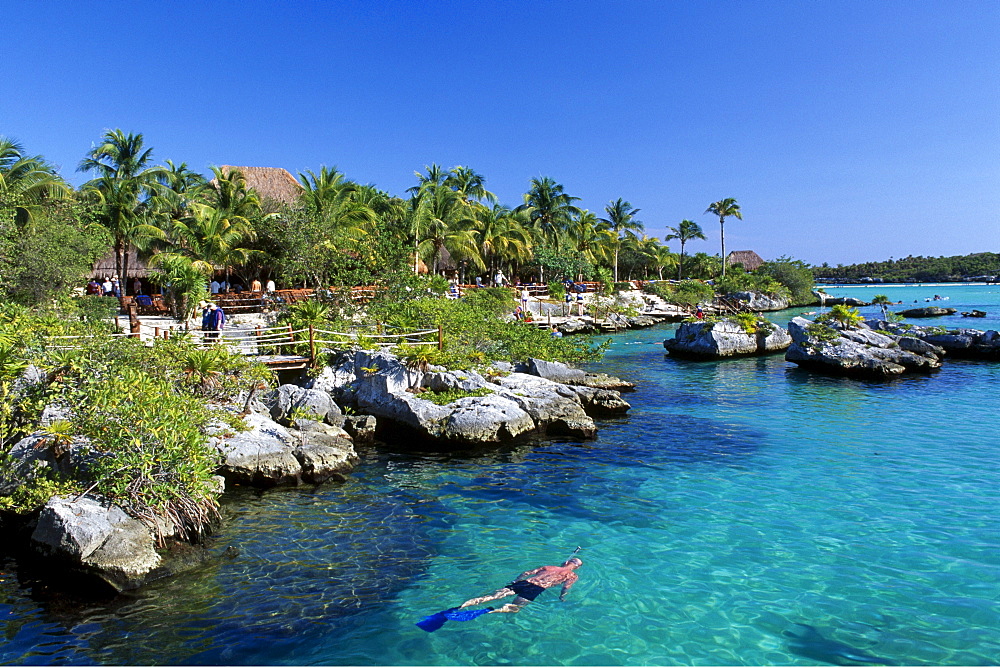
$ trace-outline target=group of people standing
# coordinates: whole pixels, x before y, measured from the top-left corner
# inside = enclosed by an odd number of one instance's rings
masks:
[[[113,296],[117,298],[121,298],[123,293],[123,287],[117,276],[113,276],[104,278],[103,282],[98,282],[97,278],[92,278],[85,286],[84,291],[86,295],[109,296]],[[132,294],[137,295],[142,294],[142,284],[140,278],[134,278],[132,285]]]
[[[224,279],[220,280],[214,278],[209,285],[209,290],[210,294],[240,293],[244,291],[244,286],[237,283],[236,284],[228,282]],[[250,292],[257,293],[265,292],[259,279],[254,279],[251,284],[250,288]],[[267,282],[266,289],[267,294],[276,291],[276,286],[273,279]]]
[[[225,311],[213,302],[202,301],[197,305],[202,312],[202,330],[206,341],[214,341],[218,339],[219,334],[224,328],[226,320]]]

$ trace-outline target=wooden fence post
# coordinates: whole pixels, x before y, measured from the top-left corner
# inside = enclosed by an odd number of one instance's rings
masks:
[[[157,339],[161,337],[160,328],[158,327],[154,327],[154,338]]]
[[[438,326],[438,351],[443,350],[443,327],[440,323]]]
[[[314,324],[310,322],[309,327],[309,334],[310,356],[310,365],[315,366],[316,357],[315,350]]]

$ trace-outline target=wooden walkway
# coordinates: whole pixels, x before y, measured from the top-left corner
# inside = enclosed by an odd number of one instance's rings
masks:
[[[232,352],[255,358],[275,371],[307,368],[314,365],[318,351],[323,347],[342,347],[364,343],[368,345],[433,346],[439,349],[443,348],[443,329],[439,328],[392,334],[365,328],[358,328],[348,332],[337,332],[310,326],[294,330],[291,325],[263,328],[223,330],[217,334],[198,330],[187,330],[147,325],[135,320],[129,332],[99,335],[54,336],[48,338],[47,346],[58,349],[70,349],[80,347],[80,340],[87,338],[136,338],[151,346],[155,339],[178,339],[193,347],[207,349],[216,346],[225,346]]]

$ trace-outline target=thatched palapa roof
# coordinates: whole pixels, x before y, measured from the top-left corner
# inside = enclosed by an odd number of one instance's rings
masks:
[[[751,250],[740,250],[738,251],[732,251],[726,258],[727,265],[732,265],[741,264],[747,272],[755,270],[766,262],[755,252]]]
[[[93,266],[87,278],[96,278],[100,280],[117,275],[115,251],[112,248],[103,256],[96,261]],[[146,277],[150,274],[150,270],[145,261],[139,258],[137,250],[134,246],[130,246],[128,253],[128,277]]]
[[[248,187],[256,190],[262,199],[268,199],[287,204],[294,204],[303,192],[303,186],[284,168],[223,165],[219,168],[226,174],[235,169],[243,173]]]

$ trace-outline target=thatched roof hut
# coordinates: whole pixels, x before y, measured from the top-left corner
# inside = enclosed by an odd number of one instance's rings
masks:
[[[727,266],[740,264],[748,272],[754,271],[764,264],[765,260],[752,250],[740,250],[738,251],[733,251],[727,256],[726,260]]]
[[[90,278],[105,279],[117,275],[116,260],[114,249],[110,248],[105,255],[98,259],[94,264],[88,276]],[[150,275],[150,270],[145,261],[139,258],[137,249],[131,245],[128,251],[128,277],[135,277],[144,278]]]
[[[260,195],[261,199],[267,199],[286,204],[295,204],[303,191],[301,184],[284,168],[222,165],[220,169],[226,174],[235,169],[243,173],[248,187],[253,189]]]

